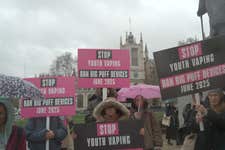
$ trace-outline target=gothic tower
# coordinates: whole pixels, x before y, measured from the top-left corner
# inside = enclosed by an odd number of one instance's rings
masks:
[[[120,40],[120,48],[123,49],[129,49],[130,51],[130,78],[131,84],[142,83],[144,83],[145,79],[145,65],[144,63],[145,59],[143,45],[142,32],[140,35],[140,41],[141,42],[137,43],[135,38],[132,33],[131,31],[128,36],[127,32],[124,45],[121,37]]]

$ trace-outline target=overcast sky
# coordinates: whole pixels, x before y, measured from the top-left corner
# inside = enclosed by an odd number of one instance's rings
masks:
[[[124,41],[126,32],[132,31],[139,42],[140,32],[142,32],[144,42],[147,43],[150,57],[153,57],[152,52],[176,46],[179,40],[184,40],[189,37],[196,37],[201,40],[201,31],[200,20],[196,14],[198,4],[198,0],[0,0],[0,73],[14,76],[27,77],[31,77],[35,74],[48,72],[50,65],[55,58],[65,52],[72,52],[75,56],[77,52],[77,48],[119,48],[120,36],[122,36]],[[208,17],[204,16],[204,23],[206,35],[208,35]],[[129,25],[129,18],[131,18],[131,25]]]

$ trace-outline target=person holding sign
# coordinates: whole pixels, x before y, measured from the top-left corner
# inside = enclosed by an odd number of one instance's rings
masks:
[[[10,104],[9,99],[4,98],[0,98],[0,150],[26,150],[26,144],[25,133],[23,129],[15,125],[13,125],[14,117],[13,107],[11,103]]]
[[[147,110],[148,104],[141,95],[137,95],[134,100],[132,104],[134,111],[131,115],[131,118],[134,119],[143,119],[144,121],[144,127],[141,132],[144,136],[144,142],[145,146],[144,150],[161,150],[162,148],[163,143],[160,126],[153,113]]]
[[[191,104],[189,103],[185,105],[182,115],[183,113],[184,122],[183,126],[179,129],[179,134],[181,137],[181,143],[183,143],[182,148],[182,150],[190,149],[197,150],[211,150],[210,137],[210,122],[204,117],[201,121],[204,125],[204,131],[201,131],[200,128],[199,123],[196,122],[196,116],[199,116],[199,114],[197,110],[197,104],[196,99],[194,95],[192,95],[192,102]],[[205,108],[208,105],[204,105]],[[204,104],[202,101],[201,104]]]
[[[26,134],[27,139],[30,150],[44,150],[46,146],[46,141],[49,140],[49,150],[60,150],[61,148],[61,141],[66,137],[67,133],[67,131],[62,121],[59,117],[50,117],[50,130],[47,130],[46,127],[46,119],[45,117],[42,117],[38,118],[32,118],[28,120],[28,123],[27,123],[25,128]]]
[[[210,133],[210,140],[209,140],[213,150],[224,150],[225,148],[225,144],[224,139],[225,141],[225,96],[222,90],[220,89],[213,89],[208,92],[208,96],[210,107],[211,108],[207,109],[202,105],[198,105],[196,109],[201,112],[202,116],[204,116],[204,118],[202,118],[197,116],[197,122],[201,121],[202,119],[206,119],[209,121],[210,127],[209,131]]]
[[[93,115],[96,119],[97,122],[115,122],[123,120],[127,120],[129,119],[129,115],[130,113],[128,109],[122,104],[115,99],[117,98],[112,97],[108,97],[107,99],[103,101],[99,104],[97,106],[94,110]],[[119,149],[122,150],[142,150],[142,148],[131,148],[129,149]]]
[[[94,109],[101,101],[102,103],[102,88],[97,88],[95,94],[88,100],[87,115],[85,117],[85,123],[91,123],[96,121],[96,120],[92,115]],[[118,96],[115,94],[117,94],[115,90],[116,89],[111,88],[108,88],[107,91],[107,97],[114,97]]]
[[[117,101],[116,100],[116,99],[112,97],[108,97],[108,98],[97,105],[93,112],[93,116],[95,117],[97,122],[114,122],[120,120],[124,120],[129,119],[129,111],[124,105]]]

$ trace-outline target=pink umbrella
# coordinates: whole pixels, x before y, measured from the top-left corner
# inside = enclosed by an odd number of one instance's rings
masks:
[[[147,99],[157,98],[161,98],[160,90],[159,86],[150,85],[144,84],[136,84],[138,85],[133,85],[128,88],[122,88],[118,91],[117,95],[118,93],[118,100],[121,101],[125,101],[127,97],[128,98],[134,98],[138,95],[140,95]]]

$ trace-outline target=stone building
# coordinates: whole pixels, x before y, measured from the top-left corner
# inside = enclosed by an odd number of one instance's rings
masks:
[[[159,81],[156,69],[156,65],[155,64],[154,59],[151,59],[147,56],[149,56],[148,53],[147,45],[145,45],[145,65],[144,63],[145,69],[145,83],[148,84],[155,85],[159,85]]]
[[[126,35],[124,44],[121,36],[120,41],[120,48],[123,49],[129,49],[130,51],[130,59],[131,63],[130,74],[131,83],[134,84],[139,83],[143,83],[157,85],[158,83],[158,79],[156,71],[155,64],[154,60],[149,58],[149,54],[147,46],[147,44],[146,43],[144,48],[143,46],[144,44],[143,42],[142,33],[140,33],[140,39],[138,44],[131,31],[128,36],[127,32]]]
[[[132,33],[131,31],[128,36],[127,32],[126,34],[125,43],[123,44],[122,36],[120,39],[120,48],[123,49],[129,49],[130,51],[130,80],[132,84],[139,83],[144,83],[145,79],[145,70],[144,63],[145,59],[144,55],[143,46],[142,33],[140,36],[140,41],[141,42],[137,43],[135,38]]]
[[[144,83],[148,84],[157,85],[158,84],[158,80],[157,76],[156,71],[154,60],[149,58],[149,54],[148,49],[146,43],[144,48],[144,44],[142,36],[142,33],[140,33],[140,37],[139,42],[137,42],[132,32],[128,33],[127,32],[124,43],[122,37],[120,37],[120,48],[123,49],[129,49],[130,51],[130,78],[131,84]],[[84,110],[87,108],[88,102],[88,98],[93,94],[95,90],[93,89],[86,89],[80,88],[82,89],[77,89],[77,110]]]

